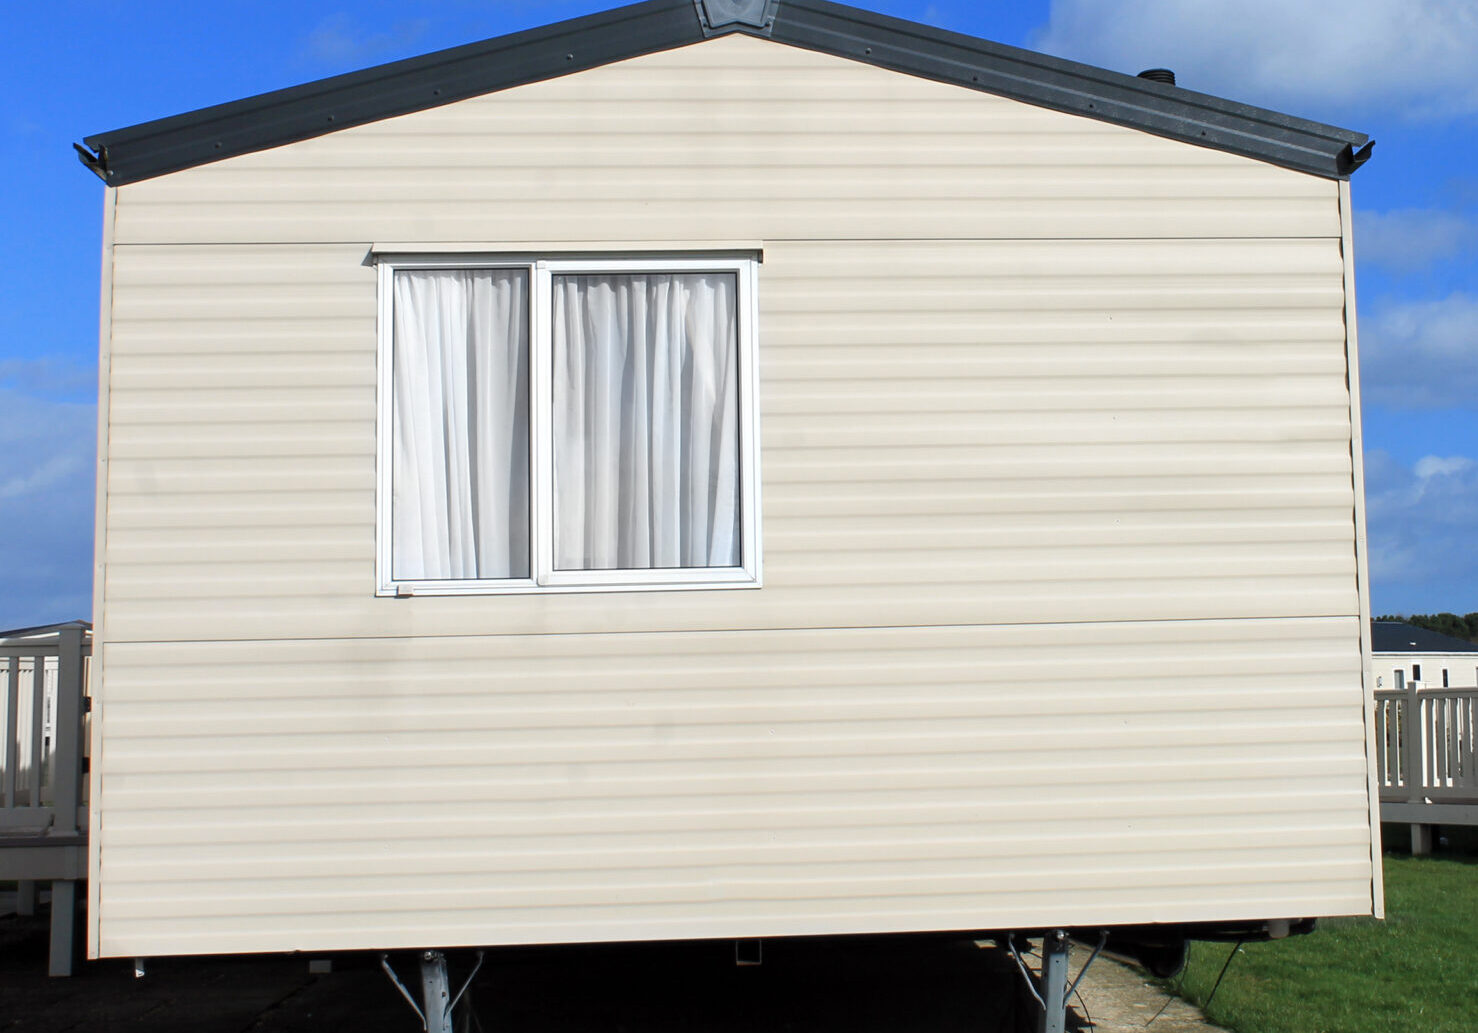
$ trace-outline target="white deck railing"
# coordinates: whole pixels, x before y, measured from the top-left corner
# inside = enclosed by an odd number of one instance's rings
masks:
[[[1478,726],[1478,688],[1442,688],[1421,689],[1411,686],[1401,689],[1375,692],[1377,759],[1382,801],[1420,803],[1478,803],[1478,755],[1475,751],[1475,730]]]
[[[50,881],[52,886],[51,975],[71,974],[77,882],[86,878],[87,852],[85,688],[91,647],[86,626],[73,623],[48,632],[0,639],[0,846],[0,879],[18,881],[18,904],[22,910],[34,899],[36,883]]]

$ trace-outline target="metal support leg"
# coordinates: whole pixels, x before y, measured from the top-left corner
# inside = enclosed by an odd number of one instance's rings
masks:
[[[1411,835],[1411,852],[1413,856],[1426,856],[1431,854],[1433,850],[1433,825],[1412,823],[1410,827]]]
[[[445,955],[439,951],[425,951],[421,958],[422,1012],[427,1033],[453,1033],[451,1020],[450,995]]]
[[[38,893],[36,880],[18,880],[16,898],[16,915],[25,917],[34,916],[36,912]]]
[[[1042,1016],[1038,1026],[1038,1033],[1066,1033],[1066,1002],[1068,986],[1069,941],[1063,930],[1056,930],[1046,936],[1043,941],[1041,971]]]
[[[74,939],[76,916],[76,882],[71,880],[55,880],[52,884],[50,933],[49,975],[55,977],[71,976],[73,971]]]
[[[421,976],[423,1003],[419,1005],[389,964],[388,953],[380,956],[381,968],[421,1021],[425,1033],[453,1033],[453,1013],[484,963],[484,951],[478,950],[476,963],[455,996],[448,998],[449,990],[446,960],[442,951],[428,950],[421,955]]]

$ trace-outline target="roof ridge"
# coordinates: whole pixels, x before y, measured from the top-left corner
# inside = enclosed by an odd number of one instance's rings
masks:
[[[1372,146],[1365,135],[1286,114],[824,0],[645,0],[639,3],[443,50],[86,137],[76,148],[82,161],[111,186],[120,186],[188,168],[619,61],[697,43],[714,36],[742,33],[1230,152],[1328,178],[1345,178],[1368,158]]]

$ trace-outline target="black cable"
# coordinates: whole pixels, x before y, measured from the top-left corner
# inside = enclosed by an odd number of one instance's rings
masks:
[[[1185,969],[1184,968],[1174,987],[1167,991],[1167,998],[1160,1008],[1145,1024],[1146,1028],[1164,1013],[1176,997],[1181,995],[1184,988]]]
[[[1203,1010],[1209,1006],[1217,991],[1222,983],[1222,981],[1228,970],[1232,960],[1241,949],[1245,941],[1238,940],[1230,952],[1212,989],[1206,1000],[1202,1006]]]
[[[1092,1020],[1090,1012],[1082,995],[1080,990],[1074,987],[1074,995],[1077,999],[1083,1011],[1085,1026],[1084,1028],[1096,1029],[1096,1023]]]
[[[1234,945],[1222,967],[1216,980],[1210,992],[1200,1007],[1203,1011],[1210,1005],[1220,987],[1233,959],[1246,941],[1238,940]],[[1169,1007],[1175,996],[1180,996],[1184,988],[1186,970],[1183,969],[1175,988],[1167,996],[1167,1000],[1157,1012],[1146,1023],[1146,1028],[1161,1015]]]

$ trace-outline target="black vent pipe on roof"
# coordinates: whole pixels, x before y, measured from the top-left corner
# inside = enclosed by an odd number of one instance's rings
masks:
[[[1156,82],[1172,85],[1176,85],[1176,78],[1173,70],[1162,68],[1152,68],[1139,72],[1136,77]]]

